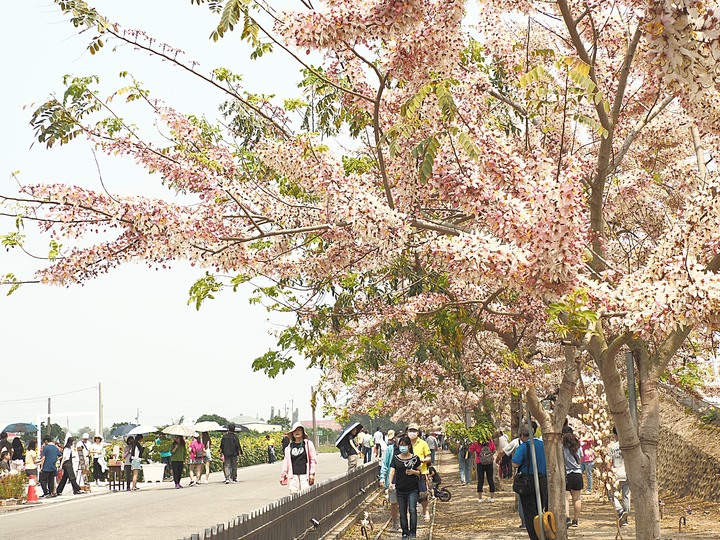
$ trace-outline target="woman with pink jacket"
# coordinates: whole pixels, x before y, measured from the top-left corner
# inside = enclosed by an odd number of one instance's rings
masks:
[[[301,423],[296,422],[287,434],[291,441],[285,449],[283,465],[280,482],[283,485],[288,485],[291,494],[299,492],[313,485],[315,480],[315,471],[317,460],[317,453],[313,443],[309,440],[304,427]]]

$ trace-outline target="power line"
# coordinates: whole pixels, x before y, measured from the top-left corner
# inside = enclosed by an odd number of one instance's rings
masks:
[[[48,398],[61,396],[92,390],[97,389],[97,385],[81,389],[62,393],[54,394],[31,398],[27,398],[11,400],[0,400],[0,403],[18,403],[25,402],[46,400]]]

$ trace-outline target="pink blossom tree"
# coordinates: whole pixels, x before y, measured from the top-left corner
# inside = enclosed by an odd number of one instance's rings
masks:
[[[595,2],[485,2],[468,14],[465,3],[449,0],[332,1],[282,15],[238,0],[208,3],[222,12],[215,39],[239,26],[255,57],[280,48],[302,64],[306,97],[278,105],[267,98],[244,93],[236,76],[222,68],[204,78],[227,95],[228,131],[151,100],[137,83],[124,88],[123,95],[152,108],[171,143],[150,142],[93,91],[93,79],[72,79],[63,98],[47,101],[33,116],[38,138],[50,146],[84,135],[105,152],[124,155],[157,174],[171,191],[194,198],[191,206],[169,198],[123,197],[65,185],[30,185],[1,199],[9,214],[37,222],[53,239],[53,263],[38,273],[37,281],[65,286],[90,279],[130,260],[157,265],[184,259],[210,272],[194,289],[199,301],[223,286],[216,275],[235,275],[234,283],[262,275],[283,286],[299,281],[316,291],[353,273],[364,274],[388,267],[409,252],[427,267],[450,276],[467,294],[455,301],[481,303],[488,298],[471,292],[506,289],[550,307],[554,330],[562,334],[568,347],[562,385],[571,393],[578,375],[571,369],[580,350],[590,355],[602,376],[610,410],[616,423],[635,503],[637,539],[660,538],[656,472],[658,431],[658,379],[692,331],[714,326],[720,297],[717,272],[720,268],[717,175],[711,159],[717,146],[720,19],[715,4],[696,0]],[[179,52],[159,45],[141,32],[123,31],[80,0],[56,1],[78,27],[95,30],[90,49],[96,53],[106,39],[120,40],[186,67]],[[627,348],[634,354],[642,407],[636,426],[631,418],[618,356]],[[559,435],[559,417],[545,417],[531,388],[531,403],[551,444]],[[350,152],[322,138],[339,132],[354,142]],[[309,51],[323,56],[319,67],[303,61]],[[7,246],[22,240],[16,231],[3,237]],[[297,111],[304,118],[299,128],[291,119]],[[419,310],[408,302],[409,317]],[[473,27],[462,25],[477,14]]]

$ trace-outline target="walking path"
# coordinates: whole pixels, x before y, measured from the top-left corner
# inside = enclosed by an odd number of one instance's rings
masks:
[[[499,483],[494,502],[488,502],[488,488],[486,484],[483,503],[478,501],[475,481],[467,486],[460,486],[456,456],[446,452],[439,452],[436,466],[443,479],[443,486],[451,491],[452,497],[449,502],[432,501],[431,506],[432,519],[430,523],[423,522],[419,506],[418,540],[525,540],[529,538],[526,530],[520,528],[520,521],[516,509],[515,495],[511,489],[511,480],[505,480]],[[662,538],[676,540],[720,540],[720,503],[705,503],[691,499],[673,499],[666,497],[661,527]],[[590,494],[583,494],[583,505],[579,527],[568,529],[568,538],[582,540],[635,540],[635,524],[631,514],[630,526],[622,528],[618,531],[614,517],[614,509],[598,490]],[[400,540],[400,533],[392,532],[388,529],[389,510],[385,497],[381,495],[354,518],[355,525],[343,536],[343,540],[358,540],[366,538],[377,540]],[[365,511],[372,525],[366,520],[367,537],[361,533],[361,524]],[[679,532],[680,518],[684,518],[683,529]]]
[[[177,539],[233,519],[237,516],[260,508],[289,494],[288,488],[279,484],[282,462],[239,468],[238,477],[239,483],[226,485],[222,473],[211,473],[210,483],[191,488],[175,489],[172,482],[150,484],[138,482],[139,492],[111,492],[106,488],[92,487],[90,494],[74,495],[68,486],[62,496],[51,499],[40,499],[40,505],[24,506],[17,510],[12,507],[0,507],[0,534],[0,538],[17,538],[44,535],[53,530],[63,537],[73,534],[90,534],[99,536],[105,540],[134,538]],[[320,482],[344,473],[348,466],[338,453],[318,455],[317,481]],[[182,485],[187,486],[190,480],[183,478]]]

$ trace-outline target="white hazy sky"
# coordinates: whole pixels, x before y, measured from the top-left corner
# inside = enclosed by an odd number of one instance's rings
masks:
[[[125,266],[96,280],[68,289],[28,285],[6,298],[0,289],[0,381],[0,428],[13,421],[36,421],[46,410],[49,395],[56,413],[96,410],[98,401],[95,386],[102,381],[105,425],[134,419],[139,407],[141,423],[164,424],[183,416],[189,421],[206,412],[230,417],[241,414],[268,418],[270,407],[299,406],[301,419],[310,418],[310,388],[319,375],[300,367],[274,381],[251,371],[250,362],[274,344],[268,333],[284,321],[269,316],[263,308],[247,304],[250,289],[221,294],[198,311],[186,304],[188,288],[204,271],[176,263],[170,271],[154,271],[141,265]],[[73,183],[101,190],[90,146],[82,141],[49,151],[35,143],[29,123],[32,103],[42,102],[52,93],[63,94],[62,75],[99,75],[106,92],[124,85],[117,72],[127,69],[158,97],[182,111],[214,118],[223,96],[168,65],[125,46],[113,51],[114,42],[94,57],[85,51],[90,35],[80,36],[50,0],[28,0],[5,5],[0,35],[4,66],[3,84],[0,88],[0,193],[15,193],[11,172],[19,170],[22,183]],[[155,38],[181,48],[206,71],[222,65],[244,75],[247,89],[286,96],[296,95],[297,68],[277,52],[269,60],[251,61],[236,32],[217,44],[208,39],[216,19],[205,6],[190,6],[190,0],[102,0],[91,3],[102,13],[126,28],[142,28]],[[103,178],[109,192],[160,194],[157,177],[149,176],[130,162],[98,155]],[[0,272],[31,278],[35,264],[28,257],[0,250]],[[69,418],[71,429],[94,424],[91,417]],[[32,245],[38,255],[47,255],[47,236]],[[12,220],[0,219],[0,233],[12,231]],[[28,222],[26,233],[37,237],[36,228]],[[68,418],[59,416],[52,421],[65,425]]]

